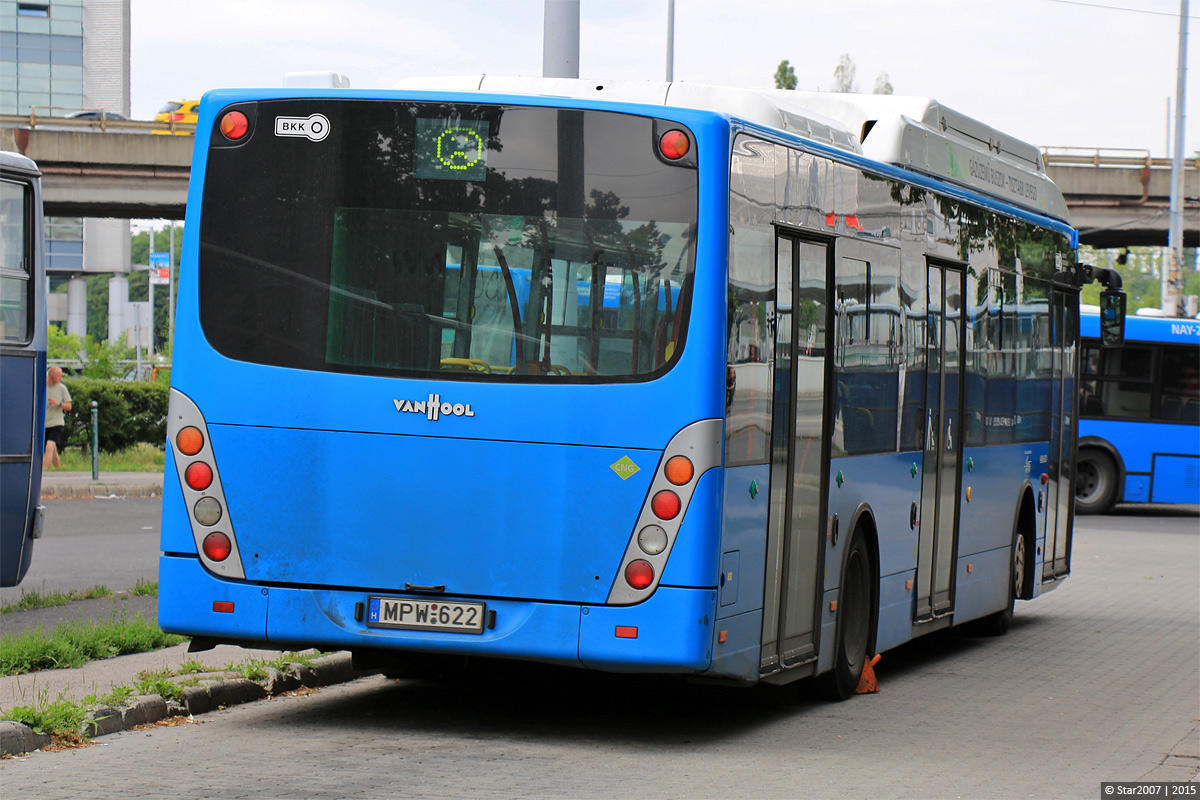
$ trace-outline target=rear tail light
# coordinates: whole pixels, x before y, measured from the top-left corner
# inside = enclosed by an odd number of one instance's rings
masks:
[[[194,462],[186,468],[184,477],[186,482],[189,487],[197,491],[203,491],[209,487],[212,483],[213,475],[212,469],[205,462]]]
[[[679,513],[681,509],[681,501],[678,495],[674,491],[667,490],[657,493],[654,497],[651,504],[653,512],[661,519],[666,520],[670,520],[676,517]]]
[[[723,429],[722,420],[703,420],[689,425],[675,434],[667,444],[630,535],[626,549],[613,579],[606,603],[612,605],[631,605],[647,600],[667,574],[667,563],[691,502],[701,482],[700,477],[721,463]],[[707,505],[698,512],[701,520],[713,511]]]
[[[230,554],[232,550],[232,545],[230,539],[224,533],[214,532],[207,535],[203,542],[203,550],[205,555],[210,559],[217,562],[224,561]]]
[[[641,590],[650,586],[654,580],[654,570],[651,564],[647,561],[643,559],[638,559],[629,563],[625,570],[625,578],[628,584],[633,588],[637,590]]]
[[[249,124],[246,115],[239,111],[230,111],[223,116],[220,123],[220,131],[227,138],[231,140],[238,140],[245,136],[248,130]]]
[[[229,504],[226,498],[217,464],[214,444],[204,417],[197,405],[186,395],[176,389],[171,389],[168,416],[168,440],[171,444],[174,468],[193,540],[196,553],[204,567],[219,577],[231,579],[245,579],[246,575]]]
[[[672,160],[680,159],[687,154],[690,149],[690,141],[686,133],[676,128],[663,134],[659,142],[660,151],[665,158]]]

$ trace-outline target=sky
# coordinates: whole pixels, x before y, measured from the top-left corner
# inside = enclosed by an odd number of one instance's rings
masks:
[[[856,66],[859,92],[869,92],[884,72],[898,95],[926,96],[1038,147],[1130,149],[1168,157],[1168,121],[1174,122],[1181,0],[713,0],[675,0],[674,78],[680,81],[752,88],[773,86],[774,71],[784,58],[794,67],[800,90],[830,90],[839,58],[847,53]],[[167,100],[196,99],[212,88],[281,87],[286,71],[331,70],[349,76],[353,88],[386,88],[405,77],[478,74],[539,76],[542,66],[544,0],[132,0],[132,114],[149,120]],[[667,0],[580,0],[580,78],[662,81],[665,74]],[[1200,150],[1200,2],[1190,5],[1185,135],[1186,154]]]

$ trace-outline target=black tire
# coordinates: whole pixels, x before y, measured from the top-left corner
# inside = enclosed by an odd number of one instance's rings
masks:
[[[1077,471],[1075,497],[1076,511],[1081,514],[1105,514],[1112,506],[1116,497],[1118,485],[1118,474],[1115,461],[1108,453],[1096,448],[1088,448],[1080,451],[1077,463]]]
[[[1022,595],[1027,565],[1027,555],[1026,540],[1019,529],[1015,533],[1010,553],[1009,590],[1006,608],[984,618],[979,621],[978,630],[985,635],[994,636],[1004,635],[1010,629],[1014,612],[1015,600]]]
[[[838,596],[838,611],[834,650],[834,665],[832,670],[820,677],[822,692],[830,699],[839,701],[847,699],[855,693],[865,664],[870,655],[871,604],[874,594],[871,556],[864,537],[856,531],[845,560]]]

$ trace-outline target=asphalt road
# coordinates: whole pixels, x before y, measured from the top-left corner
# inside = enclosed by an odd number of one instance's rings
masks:
[[[45,499],[46,519],[42,538],[36,541],[30,570],[19,586],[0,588],[0,602],[11,603],[18,600],[23,592],[35,591],[47,593],[89,589],[99,584],[115,592],[133,588],[139,579],[157,583],[162,498],[112,498]]]
[[[314,798],[766,798],[770,797],[1097,798],[1103,781],[1196,781],[1200,763],[1200,522],[1194,512],[1178,514],[1122,510],[1113,516],[1081,518],[1076,532],[1073,575],[1061,588],[1034,602],[1018,604],[1013,630],[998,640],[939,633],[886,654],[878,669],[882,692],[834,704],[772,689],[734,690],[667,680],[520,667],[505,674],[436,683],[365,678],[302,697],[282,697],[203,715],[193,724],[116,734],[74,753],[38,753],[0,763],[4,797],[71,798],[145,797]]]

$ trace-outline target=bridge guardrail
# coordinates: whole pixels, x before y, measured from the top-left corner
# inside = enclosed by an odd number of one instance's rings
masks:
[[[130,133],[151,134],[156,132],[180,135],[194,135],[196,124],[171,122],[165,123],[154,121],[98,119],[71,119],[60,117],[40,116],[35,113],[27,115],[0,115],[0,128],[18,128],[66,131],[73,130],[107,133]]]
[[[1101,168],[1132,168],[1171,169],[1172,159],[1168,157],[1153,157],[1148,149],[1093,147],[1062,146],[1041,148],[1044,161],[1047,167],[1056,166],[1091,166]],[[1200,169],[1200,153],[1184,160],[1184,169]]]

